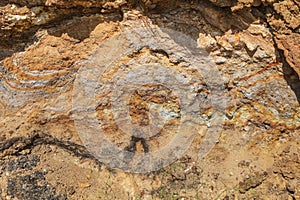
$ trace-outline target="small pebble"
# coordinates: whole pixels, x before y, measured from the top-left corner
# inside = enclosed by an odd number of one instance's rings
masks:
[[[89,179],[91,178],[91,175],[90,174],[86,174],[86,178]]]
[[[222,57],[217,57],[214,59],[216,64],[222,64],[226,62],[228,60],[226,58]]]
[[[79,182],[78,185],[80,188],[87,188],[91,186],[91,184],[87,182]]]

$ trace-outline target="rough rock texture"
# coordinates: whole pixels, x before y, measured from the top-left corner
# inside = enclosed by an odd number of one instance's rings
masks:
[[[300,3],[296,0],[279,1],[275,0],[239,0],[235,1],[219,0],[186,1],[182,0],[139,0],[102,1],[86,0],[5,0],[0,2],[0,183],[0,199],[7,199],[190,199],[300,199],[300,150],[299,146],[300,120],[300,57]],[[199,149],[208,128],[212,109],[203,99],[199,116],[202,125],[185,155],[172,164],[156,172],[144,174],[133,174],[114,169],[98,161],[93,154],[86,149],[81,140],[74,123],[74,110],[71,105],[75,79],[86,59],[90,59],[100,45],[128,29],[138,30],[150,30],[149,34],[157,37],[151,29],[167,28],[181,32],[197,41],[199,47],[204,47],[222,75],[226,94],[230,97],[225,113],[226,119],[215,146],[203,160],[198,158]],[[164,112],[172,115],[160,137],[149,139],[147,148],[141,140],[133,144],[131,138],[121,137],[115,124],[111,121],[110,104],[99,95],[97,111],[97,118],[108,121],[105,127],[107,136],[116,144],[131,151],[145,151],[158,149],[166,144],[174,134],[172,130],[178,127],[179,107],[176,97],[172,96],[168,88],[149,86],[148,90],[138,89],[130,100],[130,114],[136,123],[145,124],[149,123],[148,113],[153,103],[165,108]],[[101,77],[108,83],[114,84],[114,74],[128,70],[134,61],[139,64],[154,62],[167,65],[171,68],[191,76],[202,77],[185,63],[166,51],[155,50],[148,46],[126,56],[120,55],[113,67]],[[198,95],[204,99],[210,95],[208,86],[201,82],[197,86]]]

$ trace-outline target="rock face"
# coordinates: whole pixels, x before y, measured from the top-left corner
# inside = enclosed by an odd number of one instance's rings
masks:
[[[0,199],[196,199],[300,199],[300,159],[299,139],[300,119],[300,63],[299,59],[300,35],[300,5],[299,1],[249,0],[227,1],[223,0],[183,1],[167,0],[118,1],[42,0],[27,1],[19,0],[5,0],[0,2],[0,181]],[[140,174],[125,172],[117,168],[128,170],[133,166],[148,171],[160,164],[155,172]],[[114,154],[104,141],[109,141],[127,154]],[[121,163],[115,163],[119,155],[131,162]],[[153,152],[149,163],[143,158]],[[171,144],[175,144],[172,151],[163,151],[164,147],[171,149]],[[96,119],[96,124],[91,124],[89,119]]]

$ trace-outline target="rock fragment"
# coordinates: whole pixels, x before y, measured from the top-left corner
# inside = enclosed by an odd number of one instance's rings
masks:
[[[282,50],[283,50],[285,57],[290,66],[294,69],[299,76],[300,76],[300,34],[293,33],[293,34],[285,36],[282,36],[276,40],[278,45],[278,48]]]
[[[204,48],[209,52],[214,51],[217,47],[217,43],[215,39],[210,35],[206,35],[206,34],[201,33],[200,32],[199,37],[197,41],[198,45],[200,48]]]

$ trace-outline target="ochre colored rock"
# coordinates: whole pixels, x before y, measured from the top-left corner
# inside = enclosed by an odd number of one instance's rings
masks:
[[[300,199],[300,151],[299,147],[300,113],[299,99],[300,83],[300,68],[299,1],[251,0],[205,0],[201,1],[149,0],[0,0],[0,199],[225,199]],[[136,171],[158,166],[158,171],[143,174],[129,173],[134,165]],[[160,169],[168,160],[175,161]],[[174,144],[172,151],[163,151],[170,148],[170,144]],[[119,162],[120,156],[126,163]],[[112,151],[111,144],[117,147]]]

